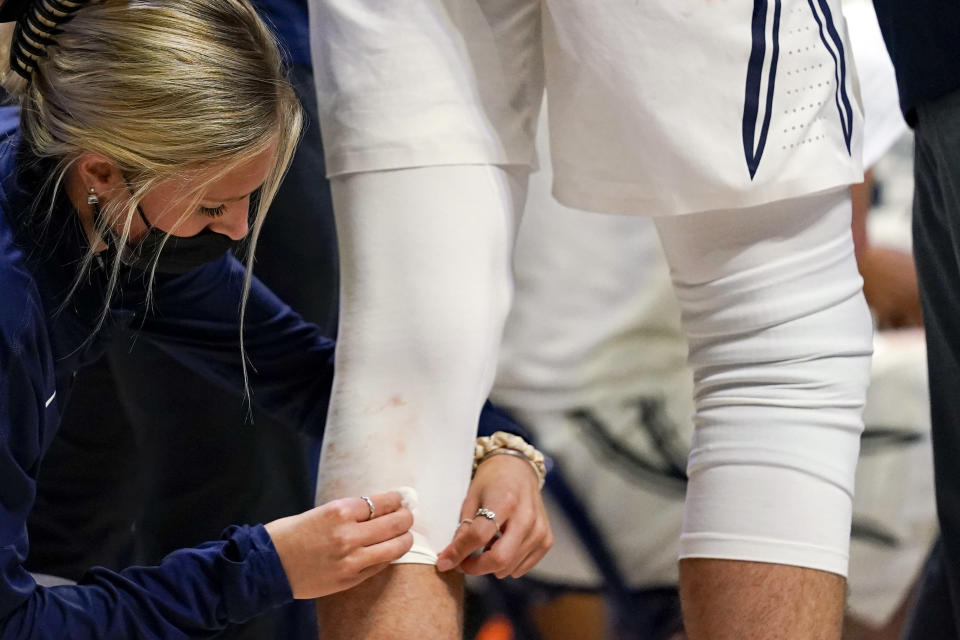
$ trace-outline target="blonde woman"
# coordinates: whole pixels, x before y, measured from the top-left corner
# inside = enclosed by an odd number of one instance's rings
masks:
[[[413,516],[396,491],[335,500],[308,512],[262,525],[230,527],[220,540],[170,554],[158,567],[136,567],[117,573],[97,567],[75,585],[44,587],[22,567],[28,553],[26,522],[46,448],[55,434],[77,369],[96,358],[110,335],[131,328],[208,377],[230,388],[249,391],[256,404],[291,423],[319,432],[325,419],[333,345],[249,275],[227,249],[248,236],[251,258],[263,218],[293,151],[300,128],[300,107],[284,78],[274,39],[246,0],[100,0],[16,0],[0,6],[0,22],[15,22],[8,36],[10,68],[3,83],[20,101],[20,123],[8,117],[0,159],[0,638],[180,638],[207,635],[296,598],[315,598],[355,585],[411,549]],[[530,520],[542,527],[542,509],[530,466],[514,456],[493,456],[474,484],[529,486]]]

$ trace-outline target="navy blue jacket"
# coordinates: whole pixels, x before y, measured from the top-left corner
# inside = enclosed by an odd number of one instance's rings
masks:
[[[251,0],[253,4],[260,14],[273,29],[285,51],[288,61],[292,64],[311,66],[309,46],[308,15],[307,0]]]
[[[896,71],[902,109],[908,122],[914,123],[914,110],[918,105],[960,90],[960,0],[873,0],[882,32]]]
[[[150,340],[190,367],[240,393],[242,386],[238,320],[244,268],[232,255],[181,276],[157,276],[150,308],[145,307],[146,286],[141,273],[124,269],[102,326],[97,327],[105,296],[109,262],[96,259],[72,295],[68,296],[87,246],[77,213],[61,194],[46,221],[48,198],[39,195],[46,167],[17,153],[15,137],[0,150],[0,640],[51,639],[170,639],[207,634],[231,623],[242,622],[293,598],[273,544],[262,525],[227,528],[220,540],[169,554],[158,567],[135,567],[117,573],[101,568],[90,569],[77,586],[40,588],[22,565],[29,553],[26,524],[45,450],[55,435],[76,369],[100,356],[104,344],[118,331],[134,330],[139,339]],[[333,344],[255,280],[249,295],[245,334],[254,403],[278,418],[319,435],[323,429],[332,376]],[[487,405],[481,418],[484,433],[511,428],[510,420]]]

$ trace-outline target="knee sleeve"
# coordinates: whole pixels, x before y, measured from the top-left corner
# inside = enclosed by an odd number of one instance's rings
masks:
[[[417,492],[413,550],[401,561],[435,563],[437,553],[451,541],[469,481],[479,411],[492,383],[501,331],[511,296],[510,254],[517,216],[525,194],[526,169],[475,165],[428,167],[347,175],[333,179],[332,186],[340,248],[342,278],[339,333],[333,388],[318,477],[318,502],[407,486]]]
[[[656,220],[681,308],[695,379],[695,436],[688,464],[689,484],[681,544],[681,557],[710,557],[790,564],[846,575],[853,486],[872,345],[871,319],[861,292],[862,283],[854,260],[848,191],[842,190],[737,210],[710,212]]]

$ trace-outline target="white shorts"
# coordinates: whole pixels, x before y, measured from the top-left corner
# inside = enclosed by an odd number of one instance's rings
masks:
[[[330,175],[440,164],[534,164],[533,137],[543,86],[549,93],[554,192],[564,204],[585,210],[663,215],[752,206],[859,182],[862,121],[854,69],[839,0],[607,0],[601,4],[579,0],[421,0],[390,4],[372,0],[311,0],[311,32],[321,120]]]

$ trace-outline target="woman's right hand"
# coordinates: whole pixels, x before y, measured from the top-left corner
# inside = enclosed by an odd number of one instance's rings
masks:
[[[413,515],[401,502],[401,495],[395,491],[371,496],[375,517],[369,521],[370,507],[361,497],[335,500],[298,515],[275,520],[265,527],[274,544],[288,579],[294,599],[313,599],[351,588],[384,568],[410,550],[414,538],[409,531],[413,523]]]

